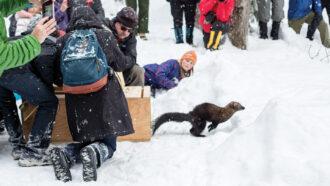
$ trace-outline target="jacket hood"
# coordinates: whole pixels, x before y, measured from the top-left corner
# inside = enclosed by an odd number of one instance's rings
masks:
[[[72,14],[71,13],[71,18],[67,28],[66,31],[67,33],[74,30],[80,30],[84,29],[97,28],[102,29],[102,23],[98,18],[94,11],[90,7],[86,6],[78,6],[80,7],[75,7]]]

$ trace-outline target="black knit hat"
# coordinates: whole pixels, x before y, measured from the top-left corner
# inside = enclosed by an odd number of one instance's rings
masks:
[[[138,23],[138,17],[135,11],[130,7],[125,7],[117,13],[116,17],[118,22],[119,22],[126,26],[131,28],[135,28]]]

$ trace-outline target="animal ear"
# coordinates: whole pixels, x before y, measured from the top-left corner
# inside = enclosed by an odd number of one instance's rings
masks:
[[[234,109],[238,106],[236,106],[236,102],[231,102],[231,104],[230,104],[232,109]]]
[[[239,110],[241,107],[241,105],[237,102],[232,102],[231,107],[231,108],[235,110]]]

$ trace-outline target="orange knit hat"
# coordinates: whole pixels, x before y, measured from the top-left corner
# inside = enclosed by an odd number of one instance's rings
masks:
[[[184,59],[188,59],[192,61],[194,65],[196,64],[197,60],[197,56],[194,50],[190,50],[192,51],[189,51],[185,53],[184,54],[181,58],[180,61],[182,61]]]

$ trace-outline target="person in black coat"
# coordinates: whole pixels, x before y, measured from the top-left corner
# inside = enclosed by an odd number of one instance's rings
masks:
[[[137,45],[137,41],[134,33],[134,29],[137,25],[138,21],[138,17],[136,13],[132,8],[128,7],[124,7],[122,10],[117,13],[116,17],[111,20],[107,19],[104,19],[104,25],[109,28],[117,39],[120,49],[125,55],[134,65],[131,67],[124,70],[123,73],[125,84],[127,86],[144,86],[144,69],[136,63],[137,55],[136,47]]]
[[[103,162],[112,157],[116,149],[116,137],[134,133],[131,117],[128,109],[128,105],[122,89],[115,75],[109,73],[108,82],[101,90],[87,94],[65,94],[67,117],[70,130],[74,141],[79,142],[70,144],[63,148],[57,147],[51,150],[51,157],[53,162],[56,178],[65,182],[72,180],[69,168],[76,162],[81,160],[83,167],[83,175],[84,181],[91,181],[97,179],[96,168],[101,166]],[[60,70],[60,62],[61,54],[66,42],[75,30],[81,30],[92,29],[95,33],[99,43],[103,50],[109,65],[114,71],[122,71],[133,66],[133,61],[122,53],[117,45],[117,40],[109,30],[104,29],[102,23],[96,16],[93,10],[89,7],[78,7],[73,13],[67,29],[67,34],[60,38],[57,43],[57,58],[56,62],[58,77],[61,77]],[[56,84],[62,84],[60,78]]]

